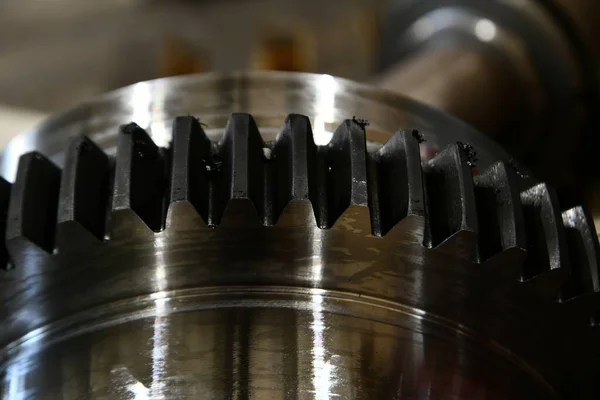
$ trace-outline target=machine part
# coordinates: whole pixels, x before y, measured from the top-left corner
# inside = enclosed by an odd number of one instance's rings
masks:
[[[6,240],[8,266],[1,276],[3,398],[135,398],[404,399],[408,398],[597,399],[600,371],[598,329],[590,326],[599,309],[598,244],[593,224],[580,206],[563,212],[552,189],[534,180],[488,139],[453,118],[403,98],[330,76],[275,73],[249,73],[226,76],[205,75],[141,83],[105,96],[50,119],[34,131],[13,141],[4,154],[4,171],[10,176],[10,164],[20,156],[14,184],[1,183],[0,206],[7,211]],[[27,145],[44,152],[28,153]]]
[[[393,90],[453,115],[465,117],[469,123],[484,132],[488,132],[493,136],[503,135],[506,141],[508,135],[514,135],[513,139],[520,136],[521,144],[530,144],[536,139],[536,129],[524,129],[531,126],[529,116],[537,114],[533,111],[540,106],[539,99],[535,105],[529,94],[524,96],[521,89],[522,81],[518,76],[505,68],[504,64],[485,54],[465,48],[461,49],[440,49],[433,51],[426,51],[413,57],[409,57],[388,69],[377,78],[376,85]],[[523,115],[528,115],[524,120]]]
[[[580,165],[570,169],[563,166],[579,164],[574,162],[586,148],[593,147],[586,144],[598,125],[600,54],[593,27],[600,16],[600,4],[592,0],[500,0],[488,1],[466,0],[397,0],[390,14],[382,40],[381,67],[385,71],[377,82],[381,86],[410,96],[453,114],[491,135],[531,169],[561,186],[581,186],[582,176],[588,175]],[[565,130],[573,133],[564,136]]]

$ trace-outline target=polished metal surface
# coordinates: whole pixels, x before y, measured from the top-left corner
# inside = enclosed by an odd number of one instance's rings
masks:
[[[485,166],[496,160],[512,160],[497,144],[481,135],[469,125],[414,101],[384,90],[327,75],[256,71],[230,74],[204,74],[142,82],[98,97],[71,110],[55,115],[31,131],[15,138],[2,153],[0,175],[9,180],[14,180],[18,157],[29,151],[36,150],[50,157],[60,165],[69,137],[87,135],[109,152],[114,152],[119,125],[134,122],[148,130],[153,140],[160,146],[167,146],[171,137],[171,124],[174,117],[188,114],[200,117],[209,136],[215,140],[222,136],[229,114],[241,111],[251,113],[259,124],[262,136],[267,140],[274,138],[281,127],[283,119],[291,112],[310,116],[317,144],[327,144],[336,126],[345,119],[355,116],[370,121],[367,138],[373,147],[381,146],[399,127],[419,130],[427,140],[423,145],[429,149],[422,155],[427,159],[448,144],[458,140],[476,144],[480,163]]]
[[[371,298],[314,289],[271,288],[265,289],[232,287],[206,290],[193,290],[135,299],[106,309],[97,309],[69,321],[74,325],[41,331],[21,346],[22,355],[9,366],[4,382],[4,398],[123,399],[199,398],[310,399],[476,399],[542,399],[554,397],[551,391],[524,367],[505,358],[500,349],[480,342],[466,332],[456,333],[457,328],[424,313],[395,303],[379,301]],[[71,337],[60,345],[46,347],[47,343]]]
[[[7,214],[5,236],[10,268],[0,274],[3,398],[96,399],[230,398],[284,399],[597,399],[596,378],[600,375],[598,330],[590,327],[590,317],[598,313],[598,245],[592,223],[580,207],[563,212],[551,187],[534,181],[491,141],[449,116],[395,95],[326,75],[270,73],[195,76],[140,83],[99,98],[50,119],[35,130],[13,141],[3,156],[3,171],[15,184],[0,181],[0,206]]]

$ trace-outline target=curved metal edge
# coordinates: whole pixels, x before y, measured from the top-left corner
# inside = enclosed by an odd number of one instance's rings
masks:
[[[62,154],[70,137],[84,135],[94,137],[95,132],[116,137],[119,125],[131,122],[134,115],[133,104],[139,109],[149,109],[147,123],[139,123],[143,129],[152,123],[166,120],[189,113],[197,114],[189,103],[207,93],[192,91],[195,85],[212,85],[213,94],[219,91],[237,89],[246,92],[249,84],[262,85],[267,89],[269,83],[284,84],[286,88],[303,90],[310,94],[313,104],[324,82],[332,85],[333,101],[342,97],[360,101],[370,101],[397,114],[394,120],[405,120],[408,126],[403,127],[393,122],[395,117],[390,117],[390,121],[375,121],[369,114],[360,116],[383,125],[390,135],[400,128],[416,129],[426,133],[428,144],[434,145],[439,149],[458,140],[472,144],[478,150],[481,164],[489,164],[500,159],[515,165],[519,164],[502,147],[467,124],[451,116],[418,102],[389,91],[341,78],[336,78],[326,75],[303,73],[250,71],[227,74],[211,73],[166,78],[134,84],[99,96],[71,109],[48,118],[35,128],[16,137],[10,142],[0,157],[0,174],[10,181],[14,181],[18,157],[30,151],[37,150],[62,164]],[[292,109],[281,109],[278,116],[299,111]],[[188,101],[186,105],[178,104],[184,99]],[[169,102],[169,110],[163,107]],[[116,122],[108,121],[111,116]],[[98,121],[102,121],[100,130]],[[519,165],[520,170],[526,170]]]
[[[528,375],[544,389],[552,399],[557,397],[555,390],[537,371],[522,359],[499,343],[484,339],[468,327],[429,312],[414,307],[391,301],[349,292],[311,288],[289,287],[253,287],[234,286],[230,287],[215,287],[193,288],[170,291],[163,291],[110,303],[84,311],[54,322],[30,332],[21,338],[7,345],[0,353],[0,372],[5,366],[8,359],[25,357],[60,343],[88,333],[131,321],[177,313],[223,308],[249,307],[254,308],[291,308],[306,311],[312,311],[315,303],[309,300],[318,296],[320,312],[330,312],[336,314],[356,317],[394,325],[398,323],[398,318],[377,318],[367,310],[356,309],[356,307],[374,308],[394,314],[400,314],[411,319],[422,320],[440,327],[452,337],[459,335],[503,358]],[[225,301],[218,302],[220,297],[224,297]],[[160,312],[156,305],[161,303]],[[269,299],[270,296],[281,298]],[[297,297],[307,298],[303,301]]]

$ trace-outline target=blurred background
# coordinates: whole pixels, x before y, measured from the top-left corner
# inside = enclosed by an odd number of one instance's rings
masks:
[[[599,143],[600,3],[596,0],[189,0],[66,0],[38,1],[0,0],[0,143],[2,147],[15,134],[30,128],[45,116],[66,109],[100,93],[144,80],[191,73],[218,72],[224,73],[245,69],[281,70],[325,73],[377,85],[386,90],[401,93],[459,117],[493,138],[539,177],[555,185],[565,205],[584,199],[593,206],[600,203],[599,174],[594,162]]]

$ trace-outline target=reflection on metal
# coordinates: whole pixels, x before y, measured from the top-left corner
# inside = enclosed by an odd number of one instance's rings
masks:
[[[328,348],[326,344],[327,325],[325,324],[322,303],[323,305],[323,298],[321,294],[315,293],[312,298],[313,307],[312,308],[312,314],[313,320],[311,326],[313,334],[312,359],[313,361],[313,383],[315,398],[317,400],[327,400],[340,396],[336,393],[337,385],[337,373],[335,363],[336,355],[328,354]]]
[[[496,38],[497,30],[496,25],[491,21],[487,19],[481,19],[476,23],[475,28],[475,34],[481,41],[488,42],[492,41]]]
[[[166,386],[169,379],[167,371],[167,364],[169,361],[169,352],[168,335],[169,331],[167,315],[165,304],[170,300],[167,298],[157,298],[155,301],[156,312],[155,310],[154,331],[152,341],[152,382],[150,388],[150,398],[163,398],[166,394]]]
[[[338,91],[338,85],[335,79],[329,75],[321,75],[319,81],[316,85],[317,90],[316,95],[315,109],[317,113],[313,123],[315,145],[326,145],[331,139],[333,132],[326,127],[336,121],[335,110],[335,98]]]
[[[128,387],[128,388],[133,396],[133,400],[148,400],[151,398],[148,393],[149,392],[147,388],[140,382],[136,382]]]
[[[321,248],[323,244],[323,235],[321,230],[315,230],[311,239],[312,244],[313,260],[312,259],[313,264],[311,268],[311,279],[317,288],[322,280],[323,276],[323,264]]]
[[[4,392],[3,398],[16,399],[53,393],[57,369],[70,357],[85,359],[100,357],[103,361],[90,371],[85,364],[72,371],[71,382],[81,382],[67,399],[78,397],[138,399],[220,397],[227,394],[243,396],[264,396],[275,399],[402,398],[440,398],[451,394],[460,399],[470,399],[475,390],[487,399],[528,399],[553,395],[540,389],[536,378],[503,357],[503,351],[469,336],[461,337],[466,347],[452,351],[455,336],[462,331],[430,316],[415,318],[414,310],[397,304],[323,290],[221,288],[217,290],[196,290],[165,294],[165,299],[140,298],[89,311],[69,321],[70,328],[50,325],[46,328],[44,344],[37,352],[45,361],[36,364],[31,358],[11,358],[10,367],[25,360],[17,393]],[[276,326],[292,317],[298,323],[282,327],[298,340],[277,340]],[[250,325],[238,322],[227,328],[227,321],[241,321],[246,318]],[[503,384],[511,380],[521,382],[518,388]],[[203,351],[192,350],[195,342],[202,343]],[[465,386],[446,385],[458,378]],[[231,329],[231,335],[218,335],[223,329]],[[249,363],[255,363],[254,369],[247,371]],[[479,371],[473,364],[486,367]],[[178,304],[176,312],[169,304]],[[222,369],[228,362],[232,369]]]
[[[131,92],[130,107],[132,107],[132,121],[141,126],[149,126],[151,119],[151,112],[153,97],[152,83],[148,82],[135,83],[131,88]]]
[[[27,389],[23,378],[26,374],[27,370],[26,363],[27,363],[26,359],[21,361],[18,361],[11,365],[6,369],[5,375],[4,386],[8,388],[6,394],[4,398],[9,399],[22,400],[26,398]]]
[[[27,382],[28,377],[32,370],[36,368],[36,364],[39,362],[38,353],[43,347],[42,343],[44,339],[42,332],[37,330],[29,333],[23,339],[28,345],[8,350],[8,354],[12,354],[14,361],[4,365],[2,368],[4,376],[2,386],[3,390],[1,391],[2,399],[11,400],[23,400],[31,398],[31,391]],[[3,351],[7,351],[6,347]]]

